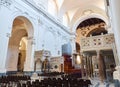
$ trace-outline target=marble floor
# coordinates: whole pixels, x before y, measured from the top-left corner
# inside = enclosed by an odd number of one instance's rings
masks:
[[[109,83],[111,82],[107,83],[101,83],[99,79],[97,78],[92,79],[94,78],[90,79],[92,84],[90,87],[115,87],[114,83]]]

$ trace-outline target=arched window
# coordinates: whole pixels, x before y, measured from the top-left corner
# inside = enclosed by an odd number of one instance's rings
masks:
[[[57,16],[57,8],[58,10],[56,2],[53,0],[49,0],[48,3],[48,12],[53,16]]]

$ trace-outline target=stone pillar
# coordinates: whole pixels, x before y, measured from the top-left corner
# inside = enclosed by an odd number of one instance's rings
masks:
[[[87,58],[87,72],[89,78],[90,76],[90,55],[88,53]]]
[[[2,33],[2,35],[0,32],[0,50],[1,48],[0,54],[1,58],[0,56],[0,73],[5,73],[6,72],[6,68],[7,58],[7,53],[8,47],[9,39],[11,35],[10,33],[5,33],[7,34]],[[2,51],[3,50],[5,51]]]
[[[90,76],[93,77],[93,66],[92,61],[92,57],[91,55],[90,62]]]
[[[106,78],[105,75],[105,71],[104,60],[99,49],[98,51],[97,49],[96,54],[97,52],[98,65],[99,73],[99,77],[101,82],[104,82]]]
[[[83,52],[80,53],[81,63],[81,71],[82,79],[84,76],[84,62],[83,57],[84,59],[83,54]]]
[[[86,78],[88,78],[88,69],[87,58],[87,54],[85,52],[84,55],[85,66],[84,69],[85,67]]]
[[[119,25],[120,21],[120,8],[119,10],[120,6],[120,0],[109,0],[110,6],[111,15],[110,13],[111,19],[112,24],[111,22],[111,24],[113,29],[115,40],[117,52],[118,53],[117,56],[118,54],[119,63],[120,65],[120,45],[119,47],[120,41],[120,23]]]
[[[76,56],[75,52],[72,56],[72,67],[75,67],[75,60]]]
[[[35,43],[33,38],[27,38],[27,43],[26,47],[27,45],[26,50],[26,57],[24,67],[24,71],[34,71],[34,47]]]
[[[116,46],[114,42],[112,47],[114,48],[112,48],[114,56],[116,66],[117,65],[119,65],[119,61],[117,53]]]
[[[90,55],[88,60],[88,64],[89,70],[88,68],[89,72],[89,77],[92,77],[92,67],[91,63],[92,65],[91,59],[92,61],[92,56]]]
[[[19,50],[19,46],[15,45],[13,45],[9,44],[7,52],[7,54],[6,67],[7,71],[17,71],[18,57]]]
[[[120,82],[120,45],[119,47],[120,41],[120,8],[119,10],[120,6],[120,0],[109,0],[110,5],[111,17],[111,24],[113,29],[115,40],[115,41],[117,52],[119,62],[117,62],[118,64],[116,67],[116,71],[114,71],[113,75],[114,79],[116,79],[115,76],[116,74],[117,76]],[[117,75],[116,73],[117,73],[119,74]]]

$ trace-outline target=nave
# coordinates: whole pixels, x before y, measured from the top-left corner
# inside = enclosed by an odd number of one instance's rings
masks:
[[[88,79],[81,79],[79,75],[77,74],[67,74],[56,72],[52,73],[46,74],[48,73],[39,75],[36,77],[34,74],[33,78],[29,75],[9,75],[1,76],[0,79],[0,87],[90,87],[90,85],[92,85],[91,81]]]
[[[114,83],[102,83],[102,85],[99,79],[100,78],[81,78],[81,74],[79,73],[74,73],[68,74],[61,72],[53,72],[51,73],[43,73],[39,74],[37,73],[29,74],[25,74],[21,73],[15,74],[4,75],[0,76],[0,87],[119,87],[119,85],[115,85]]]
[[[0,50],[1,48],[0,55],[0,79],[1,77],[0,86],[3,87],[28,87],[26,86],[35,87],[39,86],[50,87],[58,86],[67,87],[78,87],[82,86],[85,87],[89,86],[94,87],[120,87],[120,45],[119,47],[120,39],[120,32],[119,30],[120,26],[119,22],[120,18],[120,13],[119,6],[120,0],[76,0],[69,0],[69,4],[67,0],[0,0],[0,20],[1,18],[0,25]],[[85,81],[88,80],[92,83],[89,85]],[[16,73],[16,74],[8,74],[11,72]],[[18,74],[20,71],[20,75]]]

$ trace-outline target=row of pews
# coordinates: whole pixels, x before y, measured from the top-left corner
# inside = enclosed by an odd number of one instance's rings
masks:
[[[1,76],[0,79],[0,87],[90,87],[88,86],[92,85],[90,80],[86,79],[82,79],[76,76],[73,75],[75,74],[65,74],[61,73],[61,77],[53,77],[53,75],[54,73],[54,75],[59,74],[60,76],[60,73],[55,73],[57,72],[53,73],[52,74],[52,75],[48,74],[47,73],[48,78],[40,79],[33,80],[32,81],[31,76],[25,75],[20,76],[12,75]],[[46,75],[45,73],[44,75]]]

